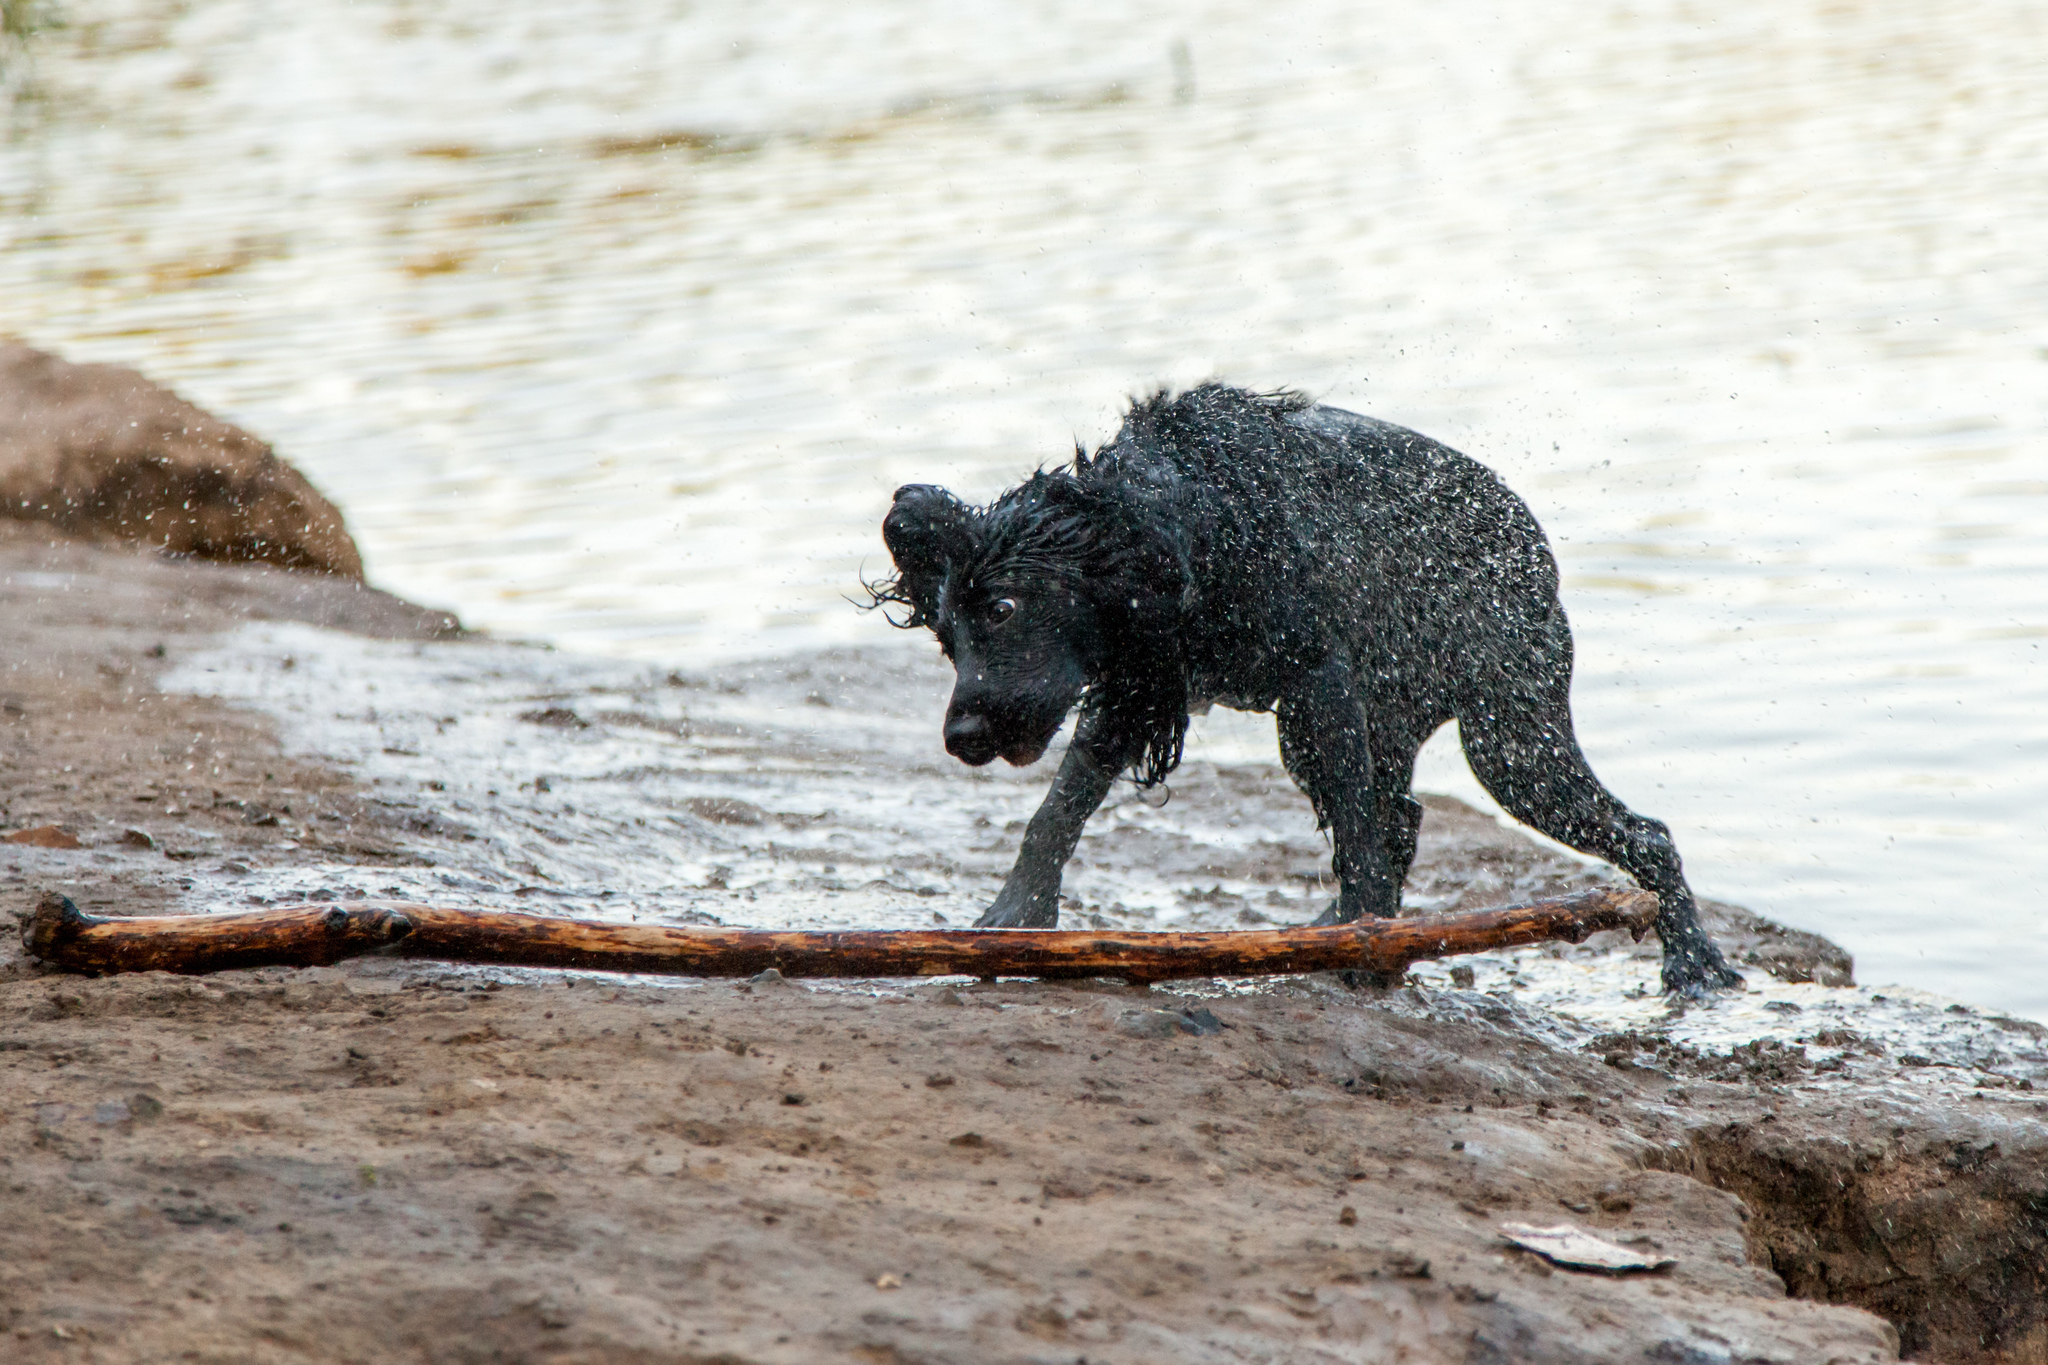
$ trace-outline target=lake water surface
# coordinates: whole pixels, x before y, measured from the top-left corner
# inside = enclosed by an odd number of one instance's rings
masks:
[[[1499,468],[1552,532],[1580,641],[1580,730],[1596,767],[1627,801],[1672,823],[1696,887],[1844,942],[1866,981],[1914,984],[2048,1020],[2048,214],[2048,12],[2019,1],[1539,5],[786,3],[779,5],[74,1],[3,78],[18,94],[0,156],[0,328],[79,359],[130,363],[270,439],[342,505],[381,584],[504,634],[643,661],[706,664],[889,636],[845,599],[885,563],[876,528],[896,483],[939,480],[977,497],[1112,431],[1124,394],[1211,376],[1285,385],[1428,432]],[[1270,723],[1217,718],[1199,741],[1212,756],[1270,754]],[[1476,797],[1447,734],[1425,758],[1422,785]]]

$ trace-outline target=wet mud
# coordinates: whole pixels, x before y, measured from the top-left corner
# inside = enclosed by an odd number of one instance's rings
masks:
[[[1905,990],[1861,988],[1835,946],[1718,904],[1708,922],[1749,974],[1747,990],[1680,1011],[1656,994],[1656,943],[1591,941],[1429,964],[1397,988],[1353,990],[1326,976],[1145,991],[1117,983],[679,983],[365,959],[322,970],[86,979],[43,970],[0,941],[0,1355],[25,1361],[1349,1361],[2035,1361],[2044,1358],[2041,1270],[2048,1201],[2048,1044],[2040,1027]],[[936,742],[946,675],[914,649],[822,654],[735,668],[654,670],[457,635],[452,621],[338,579],[156,558],[12,527],[0,536],[0,604],[22,627],[0,667],[0,833],[56,825],[80,847],[0,846],[0,916],[55,888],[95,913],[193,913],[297,899],[397,895],[458,905],[688,924],[905,927],[968,922],[996,888],[1049,770],[964,770]],[[1165,799],[1123,791],[1091,826],[1068,884],[1068,924],[1223,927],[1308,920],[1329,896],[1327,849],[1279,768],[1197,751]],[[1550,850],[1449,799],[1431,798],[1409,906],[1445,910],[1567,889],[1614,874]],[[1503,1223],[1569,1223],[1677,1263],[1660,1275],[1605,1277],[1560,1270],[1500,1240]]]
[[[263,440],[192,405],[130,368],[79,364],[0,337],[0,517],[51,524],[71,535],[145,545],[182,556],[230,562],[258,562],[361,579],[362,557],[338,510]]]

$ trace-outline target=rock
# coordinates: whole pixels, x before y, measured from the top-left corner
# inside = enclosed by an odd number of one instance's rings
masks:
[[[1127,1010],[1117,1014],[1114,1027],[1121,1033],[1134,1038],[1161,1040],[1177,1036],[1181,1027],[1181,1016],[1176,1012],[1164,1010]]]
[[[1388,1253],[1384,1259],[1384,1267],[1387,1273],[1398,1278],[1411,1279],[1431,1279],[1430,1262],[1411,1253],[1396,1251]]]
[[[519,720],[547,727],[566,729],[589,729],[589,722],[580,717],[573,709],[557,705],[520,713]]]
[[[81,843],[75,836],[55,824],[15,831],[0,837],[0,842],[52,849],[74,850],[82,847]]]
[[[1133,1037],[1153,1039],[1167,1039],[1182,1034],[1198,1036],[1214,1036],[1227,1026],[1206,1008],[1193,1008],[1176,1011],[1160,1009],[1122,1011],[1115,1016],[1114,1025],[1118,1031]]]
[[[16,342],[0,341],[0,515],[51,524],[74,536],[142,544],[184,557],[260,563],[361,579],[362,559],[338,511],[295,469],[258,438],[193,406],[133,371],[114,366],[74,364]]]
[[[723,797],[694,797],[683,802],[685,808],[701,819],[721,824],[755,826],[765,823],[768,817],[767,812],[757,805],[740,799]]]

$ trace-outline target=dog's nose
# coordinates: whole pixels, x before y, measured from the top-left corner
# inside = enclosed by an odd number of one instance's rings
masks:
[[[946,750],[957,758],[971,765],[978,766],[990,761],[997,755],[989,722],[981,715],[969,713],[950,716],[944,725],[944,737]]]

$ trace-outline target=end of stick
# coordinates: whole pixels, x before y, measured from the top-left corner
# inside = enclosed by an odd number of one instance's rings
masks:
[[[1620,909],[1633,941],[1640,942],[1653,926],[1661,906],[1660,899],[1651,892],[1637,890],[1623,893]]]
[[[56,892],[45,892],[33,911],[22,923],[21,938],[24,949],[33,958],[47,961],[95,921],[82,913],[68,897]]]

